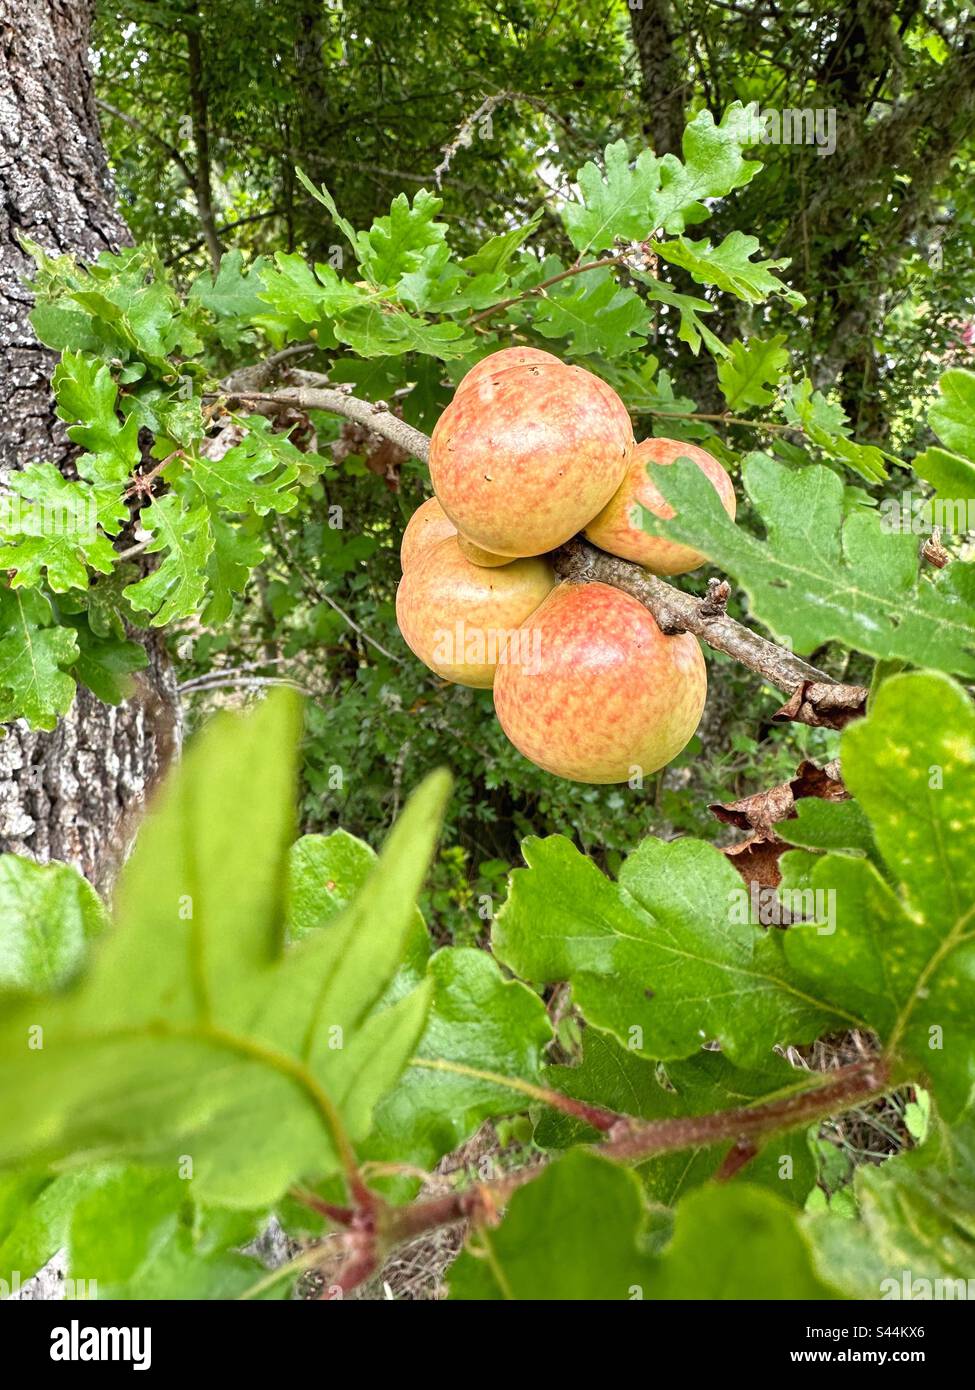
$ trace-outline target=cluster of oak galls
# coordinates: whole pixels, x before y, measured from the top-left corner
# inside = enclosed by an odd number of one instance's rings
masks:
[[[697,640],[690,634],[665,635],[644,605],[619,589],[600,583],[558,582],[549,554],[581,531],[598,548],[664,576],[686,573],[705,558],[688,546],[647,534],[640,526],[640,507],[664,518],[675,515],[653,482],[653,471],[682,457],[691,459],[714,485],[729,516],[735,515],[735,493],[722,464],[697,446],[657,437],[635,444],[628,411],[615,391],[597,376],[539,349],[516,347],[486,356],[463,379],[432,433],[429,467],[435,494],[412,515],[402,539],[397,615],[402,636],[419,659],[444,680],[493,690],[496,714],[507,737],[526,758],[556,776],[587,783],[631,782],[668,764],[693,736],[706,698],[706,668]]]

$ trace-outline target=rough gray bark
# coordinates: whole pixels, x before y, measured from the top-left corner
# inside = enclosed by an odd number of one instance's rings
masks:
[[[114,207],[111,181],[100,138],[87,55],[94,0],[0,0],[0,473],[42,458],[65,464],[73,450],[54,414],[49,384],[55,357],[37,343],[29,323],[30,296],[22,281],[31,268],[18,240],[26,235],[52,253],[69,253],[85,261],[125,243],[129,236]],[[178,748],[179,727],[174,680],[162,646],[154,640],[149,647],[150,666],[140,679],[136,697],[117,709],[104,706],[84,690],[56,732],[41,735],[16,724],[0,744],[0,850],[74,863],[101,889],[108,888],[144,793]]]

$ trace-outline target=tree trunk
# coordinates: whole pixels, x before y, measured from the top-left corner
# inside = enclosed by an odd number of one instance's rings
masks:
[[[631,31],[641,70],[643,107],[646,113],[643,130],[658,157],[668,153],[681,154],[681,140],[685,123],[685,95],[692,89],[686,58],[678,53],[674,40],[674,17],[668,0],[643,0],[643,4],[630,6]]]
[[[192,110],[192,124],[196,158],[195,189],[198,213],[203,230],[214,276],[218,273],[223,250],[217,229],[212,196],[208,92],[204,67],[198,3],[193,0],[189,12],[186,30],[189,84]]]
[[[114,208],[112,184],[100,138],[87,55],[94,0],[0,0],[0,475],[39,458],[64,463],[74,450],[55,417],[49,383],[55,357],[37,343],[29,324],[30,296],[22,282],[32,267],[18,243],[24,235],[53,253],[68,253],[85,262],[128,241],[128,232]],[[179,747],[179,720],[174,678],[162,644],[154,638],[148,644],[149,666],[140,676],[135,696],[117,709],[106,706],[82,689],[69,715],[52,734],[33,733],[17,723],[0,744],[0,850],[73,863],[103,890],[108,890],[145,793]]]

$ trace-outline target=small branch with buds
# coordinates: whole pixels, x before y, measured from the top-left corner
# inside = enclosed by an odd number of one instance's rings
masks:
[[[151,497],[153,484],[156,479],[170,463],[184,455],[182,449],[176,449],[155,465],[147,473],[134,475],[133,480],[123,495],[123,500],[129,500],[134,497],[139,496],[146,498]]]

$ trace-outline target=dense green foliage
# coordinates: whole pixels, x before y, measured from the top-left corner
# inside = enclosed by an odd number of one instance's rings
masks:
[[[68,867],[0,859],[0,1279],[25,1278],[65,1245],[71,1275],[107,1297],[281,1297],[314,1264],[343,1291],[373,1273],[411,1226],[421,1177],[492,1121],[503,1141],[477,1185],[456,1180],[474,1230],[448,1277],[453,1298],[876,1298],[888,1280],[966,1278],[972,1257],[975,949],[973,880],[975,589],[965,507],[975,499],[975,386],[968,323],[974,276],[972,36],[966,7],[762,6],[646,6],[520,3],[399,6],[234,0],[103,5],[94,49],[107,145],[136,244],[86,267],[33,246],[36,337],[59,355],[52,392],[77,456],[65,474],[43,460],[12,475],[0,530],[0,719],[52,730],[83,685],[108,704],[125,700],[153,632],[169,644],[194,741],[147,821],[110,906]],[[661,487],[680,515],[643,526],[697,547],[713,565],[679,581],[699,595],[715,571],[732,583],[729,613],[838,678],[871,686],[869,713],[842,731],[772,720],[783,694],[715,651],[703,726],[676,762],[641,786],[585,787],[540,773],[500,735],[488,692],[446,685],[413,660],[394,624],[400,536],[430,486],[424,463],[342,415],[272,399],[282,388],[340,386],[428,433],[472,364],[512,342],[542,347],[612,383],[637,432],[703,443],[733,475],[741,506],[732,524],[695,468],[677,463]],[[808,905],[786,931],[739,914],[743,875],[719,849],[710,805],[788,781],[801,759],[840,759],[851,801],[805,801],[780,825],[782,886]],[[882,1098],[898,1119],[884,1148],[918,1147],[858,1174],[819,1122]],[[835,112],[835,150],[758,139],[757,113],[784,105]],[[843,1094],[818,1090],[817,1051],[852,1033],[869,1055]],[[304,1249],[274,1277],[245,1248],[273,1216]],[[711,1183],[762,1106],[781,1106],[733,1183]],[[351,1207],[373,1214],[375,1243],[306,1244],[347,1224]],[[934,564],[919,546],[940,521]]]
[[[596,150],[620,137],[679,154],[684,125],[705,106],[719,113],[736,100],[770,111],[818,112],[820,124],[799,122],[793,139],[761,146],[767,175],[728,207],[713,210],[716,237],[744,228],[758,236],[768,256],[792,256],[791,282],[809,301],[801,325],[772,311],[758,320],[787,330],[817,386],[838,383],[839,399],[860,435],[910,448],[916,440],[918,389],[932,384],[944,355],[963,353],[975,273],[971,184],[973,113],[971,8],[951,0],[928,6],[805,3],[716,5],[699,0],[678,7],[656,0],[632,8],[618,0],[551,6],[531,0],[482,5],[422,3],[405,17],[395,5],[284,0],[269,12],[247,0],[134,0],[102,6],[96,52],[107,141],[136,238],[155,240],[166,257],[207,255],[191,195],[200,167],[199,133],[205,128],[215,213],[225,244],[253,251],[294,248],[322,258],[336,239],[301,196],[293,165],[326,182],[355,226],[366,226],[401,191],[433,186],[434,173],[456,145],[440,189],[458,246],[470,251],[506,217],[522,222]],[[654,334],[668,371],[692,368],[672,325],[663,323]],[[718,307],[722,340],[758,326],[749,308]],[[709,411],[719,402],[707,373],[692,372],[694,390]],[[558,251],[561,229],[546,210],[539,234]],[[817,129],[829,154],[816,150]]]
[[[934,381],[948,362],[963,363],[975,268],[969,188],[973,128],[967,8],[944,4],[937,16],[844,6],[670,6],[659,4],[428,6],[404,19],[395,6],[287,2],[267,13],[247,0],[103,6],[97,33],[98,88],[108,149],[136,240],[154,244],[185,291],[211,259],[194,191],[204,170],[222,246],[252,257],[285,251],[335,267],[350,251],[339,228],[295,178],[295,164],[328,187],[351,226],[367,228],[400,193],[437,192],[458,262],[503,229],[525,228],[525,247],[542,266],[569,265],[586,243],[562,208],[578,170],[613,142],[622,215],[593,238],[592,252],[612,249],[612,233],[642,239],[650,212],[644,177],[621,166],[619,140],[680,154],[684,124],[706,106],[720,113],[734,100],[835,115],[835,150],[821,154],[802,124],[792,143],[755,143],[745,152],[764,172],[708,206],[711,250],[693,225],[666,245],[656,281],[611,269],[569,282],[530,313],[533,340],[607,373],[623,353],[624,399],[641,413],[637,427],[705,442],[729,464],[772,441],[785,462],[802,462],[795,434],[651,415],[655,411],[728,411],[772,426],[800,421],[825,463],[852,462],[843,509],[866,499],[852,488],[882,479],[888,445],[907,457],[932,440],[925,416]],[[438,763],[441,738],[450,739],[458,785],[447,836],[466,867],[443,865],[443,885],[454,909],[490,885],[492,866],[516,860],[518,840],[532,829],[577,830],[586,849],[622,853],[645,828],[703,830],[707,803],[787,775],[804,754],[830,755],[829,737],[766,724],[778,701],[726,663],[714,667],[704,745],[652,790],[652,806],[569,788],[524,767],[485,720],[485,697],[454,693],[446,703],[412,665],[393,664],[338,616],[331,599],[384,650],[403,656],[393,620],[396,537],[425,490],[425,469],[393,459],[345,428],[338,465],[298,508],[274,519],[259,581],[237,621],[180,643],[191,713],[201,716],[226,694],[212,668],[293,677],[312,693],[304,817],[308,829],[341,824],[377,843],[410,786]],[[428,431],[450,394],[442,368],[416,352],[357,361],[363,331],[353,326],[330,350],[297,362],[354,384],[366,398],[401,399],[404,416]],[[288,337],[300,342],[320,326],[303,259],[291,260],[271,293],[299,314]],[[204,359],[217,376],[260,354],[263,335],[239,334],[232,313],[208,339]],[[524,312],[477,324],[478,354],[524,330]],[[753,263],[791,257],[785,281],[807,301],[767,296],[774,283]],[[197,297],[247,312],[231,259],[219,293]],[[819,650],[817,662],[840,674],[851,658],[838,648]],[[510,244],[501,243],[468,269],[490,275]],[[337,435],[335,419],[315,418],[321,450]],[[437,299],[411,300],[403,301],[443,322]],[[342,507],[343,531],[328,529],[329,507]],[[866,680],[866,667],[854,656],[850,677]],[[456,305],[463,292],[437,271]]]
[[[971,1098],[975,1061],[967,1015],[975,969],[971,821],[974,719],[967,695],[944,675],[909,674],[884,684],[871,715],[843,735],[843,763],[877,850],[794,851],[792,870],[837,897],[838,921],[816,914],[784,933],[729,920],[727,905],[742,888],[736,871],[706,842],[643,840],[611,883],[561,836],[529,844],[493,927],[494,956],[458,945],[435,952],[413,902],[429,860],[450,783],[438,774],[416,791],[376,865],[369,847],[342,832],[290,842],[299,714],[293,698],[275,694],[245,721],[223,715],[198,742],[147,825],[119,886],[115,923],[87,953],[67,910],[54,931],[63,989],[38,965],[10,981],[0,1038],[5,1103],[0,1159],[24,1165],[4,1189],[3,1272],[31,1270],[66,1240],[72,1279],[96,1279],[101,1297],[282,1295],[304,1262],[268,1278],[238,1249],[274,1211],[295,1233],[316,1229],[285,1196],[296,1181],[338,1202],[351,1154],[400,1175],[376,1178],[380,1236],[396,1239],[396,1214],[417,1188],[412,1175],[469,1139],[486,1118],[518,1115],[532,1096],[535,1145],[558,1160],[515,1195],[500,1229],[482,1228],[449,1277],[454,1298],[875,1297],[902,1275],[906,1226],[913,1279],[965,1278],[972,1256]],[[862,1178],[859,1211],[830,1213],[808,1200],[817,1176],[804,1105],[821,1083],[772,1052],[850,1026],[878,1034],[887,1085],[925,1077],[937,1111],[936,1134],[920,1150]],[[776,1100],[792,1107],[742,1183],[709,1186],[733,1129],[648,1157],[631,1173],[584,1148],[598,1112],[629,1116],[634,1139],[644,1125]],[[578,1065],[543,1066],[553,1029],[541,998],[522,982],[568,981],[587,1031]],[[78,901],[71,873],[44,869],[50,898]],[[37,870],[11,862],[10,877],[24,882],[25,925]],[[562,1094],[593,1108],[570,1120],[558,1113]],[[53,1178],[36,1165],[74,1159]],[[728,1243],[729,1259],[714,1259],[715,1240]],[[701,1037],[718,1040],[721,1052],[701,1050]]]

